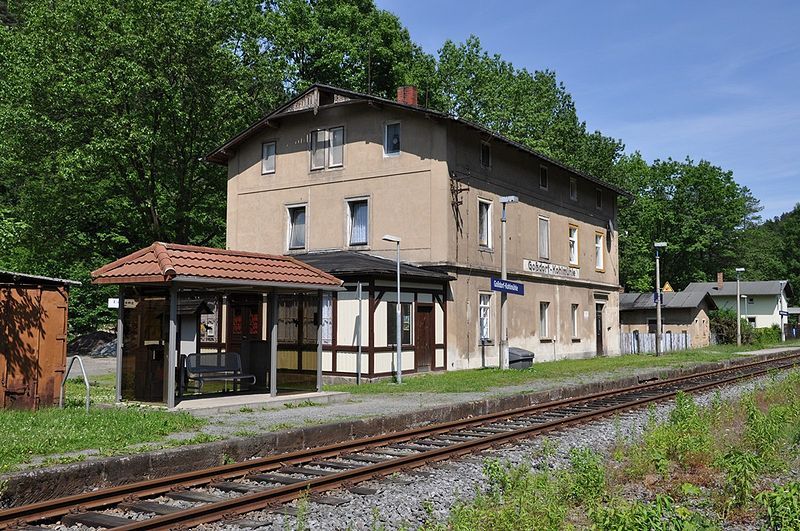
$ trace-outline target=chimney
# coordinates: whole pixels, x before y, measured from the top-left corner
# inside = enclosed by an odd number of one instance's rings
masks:
[[[723,289],[724,279],[724,273],[722,272],[718,272],[717,275],[717,287],[720,291],[721,290]]]
[[[403,104],[413,106],[418,106],[418,91],[416,87],[411,85],[405,85],[397,88],[397,102]]]

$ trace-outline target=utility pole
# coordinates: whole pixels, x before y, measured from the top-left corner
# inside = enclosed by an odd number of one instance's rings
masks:
[[[507,325],[507,292],[500,292],[501,302],[500,349],[499,354],[500,360],[499,365],[501,369],[508,369],[509,365]],[[503,196],[499,198],[502,205],[501,230],[501,278],[503,281],[507,280],[507,271],[506,232],[506,205],[509,203],[515,203],[519,201],[518,196]]]
[[[736,321],[737,327],[737,346],[741,346],[742,343],[741,338],[741,304],[740,281],[740,274],[745,271],[745,268],[737,267],[739,268],[735,268],[737,279],[736,299],[737,305],[737,317]]]
[[[653,244],[655,248],[656,272],[656,352],[656,356],[660,356],[662,348],[661,342],[662,330],[662,308],[661,293],[660,270],[660,249],[663,249],[667,247],[667,242],[657,242]]]

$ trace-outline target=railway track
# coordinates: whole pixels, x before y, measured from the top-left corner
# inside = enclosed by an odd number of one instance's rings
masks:
[[[346,501],[323,493],[337,488],[346,488],[357,494],[371,495],[375,490],[357,486],[360,482],[411,470],[417,467],[507,444],[536,435],[670,399],[680,392],[697,392],[800,365],[800,353],[700,373],[495,413],[251,460],[41,502],[0,511],[0,530],[42,530],[51,528],[40,524],[59,521],[65,525],[109,528],[119,531],[175,529],[223,520],[244,528],[258,525],[241,516],[249,512],[263,509],[291,514],[293,509],[282,505],[310,492],[312,501],[336,505]]]

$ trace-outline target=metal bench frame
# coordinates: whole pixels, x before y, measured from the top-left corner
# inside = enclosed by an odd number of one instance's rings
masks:
[[[188,380],[197,381],[198,385],[197,389],[202,390],[205,381],[222,381],[226,382],[231,381],[237,386],[241,381],[249,381],[250,385],[255,384],[256,380],[255,375],[242,373],[241,355],[237,352],[212,352],[208,353],[194,353],[186,355],[185,366],[185,373]],[[203,357],[216,357],[217,363],[213,365],[203,365],[198,362]]]

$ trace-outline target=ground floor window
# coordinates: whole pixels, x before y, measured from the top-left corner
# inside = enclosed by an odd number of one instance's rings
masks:
[[[483,342],[488,342],[492,340],[491,330],[491,309],[492,293],[479,293],[479,320],[480,340]]]
[[[550,303],[543,300],[540,304],[540,338],[550,338],[549,323],[549,307]]]
[[[402,345],[412,345],[412,303],[401,303],[401,341]],[[395,345],[397,336],[396,321],[397,303],[390,301],[387,305],[387,340],[388,344]]]
[[[571,304],[571,325],[572,337],[575,338],[579,337],[578,334],[578,326],[579,304]]]

